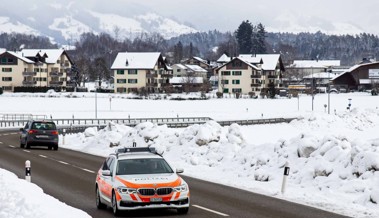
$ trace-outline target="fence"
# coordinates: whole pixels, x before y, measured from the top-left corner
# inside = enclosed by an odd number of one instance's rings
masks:
[[[95,126],[101,128],[105,127],[110,121],[117,124],[122,124],[133,127],[141,123],[146,122],[150,122],[155,123],[159,125],[166,125],[172,128],[181,128],[196,124],[202,124],[213,119],[207,117],[180,117],[175,118],[151,118],[119,119],[50,119],[57,124],[59,131],[63,129],[67,129],[67,133],[72,132],[78,132],[82,131],[86,128]],[[241,120],[216,121],[222,126],[227,126],[235,123],[239,125],[252,125],[265,124],[284,123],[288,123],[297,118],[272,118],[268,119]],[[0,128],[10,128],[23,127],[29,119],[25,120],[0,120]]]

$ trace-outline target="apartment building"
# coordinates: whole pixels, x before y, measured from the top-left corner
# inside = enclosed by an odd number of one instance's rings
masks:
[[[114,73],[114,82],[115,80],[114,88],[116,93],[125,93],[138,92],[142,88],[146,88],[146,91],[152,93],[159,93],[163,91],[165,87],[170,85],[169,80],[172,76],[172,69],[166,65],[162,56],[160,52],[120,52],[116,57],[112,65],[111,69]]]
[[[57,87],[66,87],[67,74],[71,69],[72,62],[64,49],[24,49],[16,52],[10,51],[3,51],[0,55],[0,65],[1,69],[0,76],[1,77],[0,84],[4,91],[14,91],[15,87]]]

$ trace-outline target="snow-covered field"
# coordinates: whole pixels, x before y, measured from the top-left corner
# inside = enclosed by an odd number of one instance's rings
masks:
[[[329,114],[324,106],[328,101],[328,94],[319,94],[315,96],[313,113],[311,96],[302,95],[299,99],[212,99],[205,101],[131,100],[122,95],[114,95],[111,102],[107,94],[97,94],[98,114],[99,118],[116,117],[120,118],[135,117],[207,116],[216,120],[239,119],[250,119],[274,117],[297,117],[301,118],[288,124],[245,126],[234,125],[223,127],[212,121],[202,125],[196,125],[186,128],[174,129],[145,122],[133,128],[110,123],[107,128],[100,130],[89,128],[84,133],[67,135],[65,139],[66,144],[59,146],[103,156],[114,151],[115,147],[109,148],[110,143],[128,147],[135,140],[139,146],[153,145],[158,148],[172,165],[184,168],[187,175],[309,205],[353,217],[379,217],[379,133],[379,98],[366,93],[331,94],[331,113]],[[6,94],[0,97],[0,114],[9,113],[21,113],[42,114],[56,118],[68,118],[73,115],[77,118],[93,118],[95,114],[94,93],[88,93],[75,97],[69,93],[63,94]],[[291,168],[287,183],[287,189],[284,195],[280,193],[284,164],[288,161]],[[351,111],[346,109],[350,101]]]

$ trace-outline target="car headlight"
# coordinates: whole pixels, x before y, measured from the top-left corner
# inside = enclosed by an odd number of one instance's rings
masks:
[[[187,184],[183,184],[183,185],[175,187],[174,190],[177,192],[183,192],[188,191],[188,187]]]
[[[132,194],[137,193],[137,190],[132,188],[129,188],[122,186],[118,187],[117,188],[118,192],[124,194]]]

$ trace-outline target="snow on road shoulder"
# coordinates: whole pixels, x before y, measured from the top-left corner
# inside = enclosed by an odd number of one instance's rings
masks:
[[[113,152],[117,146],[131,146],[133,142],[137,142],[137,146],[146,146],[150,145],[156,147],[174,167],[183,167],[187,175],[248,190],[313,206],[345,215],[357,217],[379,217],[379,140],[378,136],[379,128],[379,114],[377,110],[366,109],[349,111],[337,115],[317,114],[311,114],[299,120],[286,124],[247,126],[240,126],[236,124],[224,127],[213,121],[200,125],[193,125],[187,128],[173,129],[164,125],[160,126],[150,123],[142,123],[133,128],[111,123],[104,129],[89,128],[83,133],[66,135],[66,145],[60,146],[104,156]],[[290,164],[291,169],[287,184],[287,191],[283,196],[280,192],[284,166],[287,160]]]
[[[6,170],[0,169],[0,200],[1,204],[0,209],[0,218],[18,217],[21,218],[49,218],[53,217],[57,218],[61,217],[64,218],[68,217],[77,218],[91,217],[88,214],[80,210],[67,205],[44,193],[42,189],[36,185],[28,182],[24,180],[18,179],[16,175]]]

